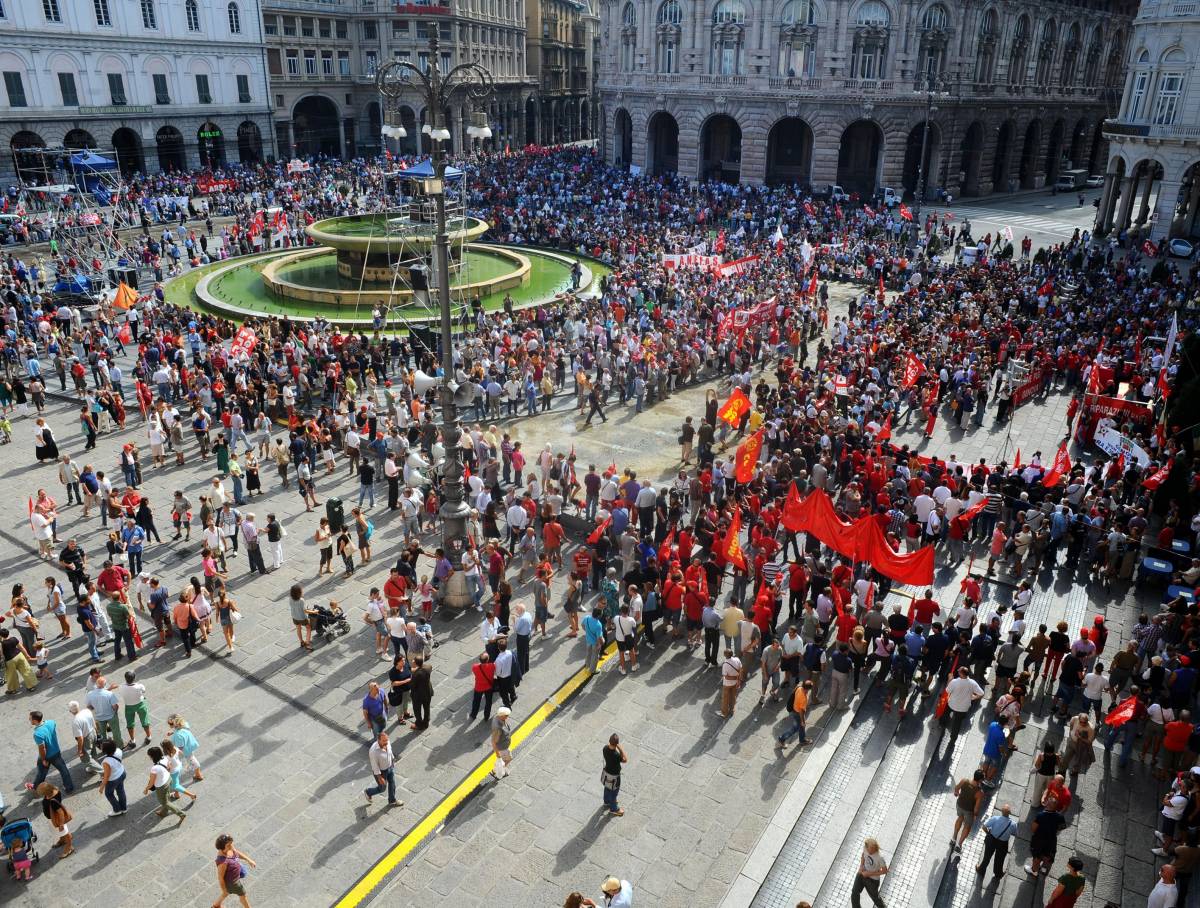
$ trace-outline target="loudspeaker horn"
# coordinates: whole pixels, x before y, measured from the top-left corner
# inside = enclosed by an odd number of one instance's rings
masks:
[[[423,396],[432,388],[437,387],[441,382],[441,378],[430,376],[419,370],[414,373],[413,380],[413,386],[414,390],[419,396]]]

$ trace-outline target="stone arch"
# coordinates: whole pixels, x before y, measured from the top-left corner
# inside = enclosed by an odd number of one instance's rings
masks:
[[[1018,172],[1018,178],[1022,189],[1034,189],[1038,187],[1038,162],[1042,133],[1042,125],[1040,119],[1034,119],[1027,124],[1024,136]]]
[[[984,147],[984,127],[982,122],[974,121],[968,127],[963,137],[959,150],[958,183],[958,195],[963,196],[975,196],[980,194],[980,179]]]
[[[1057,118],[1052,126],[1046,150],[1044,170],[1046,183],[1052,185],[1057,179],[1062,168],[1063,149],[1065,130],[1065,122],[1064,118]]]
[[[1006,191],[1010,189],[1012,148],[1014,143],[1016,128],[1013,120],[1005,120],[997,129],[993,157],[992,178],[993,192]]]
[[[812,126],[801,117],[789,116],[778,120],[771,126],[768,134],[766,180],[767,184],[789,183],[810,184],[814,143],[814,132]]]
[[[623,107],[615,109],[613,130],[614,142],[614,163],[627,167],[631,163],[633,140],[633,127],[632,118],[628,110]]]
[[[1073,128],[1068,153],[1071,168],[1076,168],[1087,166],[1084,162],[1087,142],[1087,130],[1088,122],[1086,117],[1081,117]]]
[[[183,136],[176,127],[168,125],[158,129],[156,136],[156,144],[159,166],[162,171],[171,172],[179,172],[187,169],[187,163]]]
[[[338,104],[326,95],[310,94],[299,99],[292,107],[293,141],[295,154],[300,157],[319,155],[339,158],[342,148],[342,129]]]
[[[905,140],[905,153],[902,172],[902,185],[906,196],[915,197],[924,189],[924,196],[935,183],[940,165],[941,129],[935,121],[928,121],[928,136],[925,130],[926,120],[921,120],[909,130]],[[923,144],[925,153],[922,161],[922,148]]]
[[[255,122],[248,120],[239,124],[237,131],[238,153],[239,161],[244,164],[256,164],[261,162],[263,149],[261,131],[259,127]],[[374,134],[378,134],[379,130],[375,130]]]
[[[664,110],[658,110],[649,117],[646,130],[647,142],[647,170],[653,175],[658,176],[677,173],[679,166],[679,125],[674,115]]]
[[[742,127],[734,116],[728,113],[716,113],[705,119],[699,131],[700,167],[699,176],[700,180],[717,180],[728,183],[740,182],[742,147]]]
[[[28,149],[43,149],[47,147],[47,143],[39,133],[28,130],[19,130],[12,136],[9,145],[13,158],[15,171],[19,181],[32,185],[44,185],[50,182],[50,170],[44,155],[36,153],[21,153]]]
[[[841,134],[839,142],[837,182],[847,192],[855,192],[864,198],[869,198],[874,194],[879,184],[884,150],[884,132],[880,123],[871,119],[858,119],[847,125]]]
[[[127,179],[136,173],[145,171],[142,141],[140,135],[133,129],[129,127],[121,127],[114,131],[111,139],[113,148],[122,176]]]
[[[74,128],[67,132],[63,140],[64,147],[71,150],[90,149],[94,149],[98,147],[98,143],[92,134],[87,130],[80,128]]]

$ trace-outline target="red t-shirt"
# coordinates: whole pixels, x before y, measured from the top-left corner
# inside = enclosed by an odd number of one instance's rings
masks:
[[[1193,728],[1190,722],[1178,720],[1166,724],[1164,731],[1163,746],[1166,750],[1177,753],[1185,750]]]
[[[940,610],[938,602],[932,599],[923,598],[914,601],[910,607],[909,613],[909,617],[916,622],[928,627]]]

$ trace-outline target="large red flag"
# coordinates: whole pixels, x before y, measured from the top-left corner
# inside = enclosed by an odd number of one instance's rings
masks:
[[[909,221],[913,221],[913,216],[911,211],[904,204],[900,204],[899,209],[899,214],[902,219]]]
[[[1143,479],[1142,486],[1152,491],[1156,490],[1167,477],[1173,467],[1173,460],[1169,459],[1165,464],[1152,474]]]
[[[1014,461],[1012,465],[1013,471],[1018,470],[1021,466],[1021,454],[1019,446],[1016,450]]]
[[[754,475],[754,470],[759,458],[763,444],[765,429],[760,429],[749,437],[735,450],[735,478],[738,483],[749,483]]]
[[[902,389],[906,390],[912,387],[916,382],[922,373],[926,372],[926,367],[914,353],[910,351],[906,357],[902,385]]]
[[[598,524],[592,532],[587,538],[587,543],[593,545],[597,543],[602,536],[608,529],[612,522],[612,518],[608,517]]]
[[[751,410],[751,403],[740,387],[734,389],[728,401],[722,406],[717,415],[719,419],[726,422],[731,426],[737,426],[743,415]]]
[[[892,414],[888,413],[884,422],[875,436],[875,441],[878,443],[892,438]]]
[[[781,517],[781,523],[789,532],[800,532],[802,528],[803,516],[803,504],[799,490],[793,482],[790,486]]]
[[[1119,727],[1132,719],[1136,714],[1139,702],[1136,697],[1131,696],[1112,710],[1106,715],[1104,720],[1105,724],[1114,727]]]
[[[1066,475],[1070,472],[1072,465],[1067,449],[1068,442],[1064,440],[1060,445],[1056,453],[1050,470],[1043,478],[1043,485],[1047,487],[1053,487]]]
[[[968,520],[971,520],[979,514],[983,512],[988,502],[988,498],[985,494],[978,502],[963,512],[963,516]]]
[[[721,555],[727,563],[740,567],[743,571],[747,570],[747,562],[738,538],[740,533],[741,525],[740,510],[735,507],[732,520],[726,534],[719,542]]]

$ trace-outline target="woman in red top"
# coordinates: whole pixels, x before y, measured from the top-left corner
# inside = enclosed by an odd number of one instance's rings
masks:
[[[490,661],[489,656],[485,653],[481,653],[476,663],[472,665],[472,673],[474,682],[472,704],[470,718],[475,720],[482,700],[484,704],[484,717],[485,721],[490,719],[494,689],[495,666]]]

